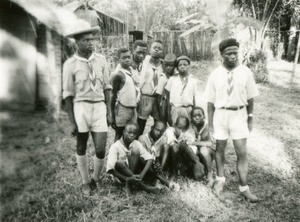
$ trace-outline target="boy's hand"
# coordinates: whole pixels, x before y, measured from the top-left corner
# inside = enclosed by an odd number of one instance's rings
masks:
[[[76,136],[78,133],[78,131],[76,123],[71,123],[71,135]]]
[[[249,132],[251,132],[253,128],[253,118],[252,117],[248,117],[248,126]]]
[[[107,122],[108,126],[112,125],[113,123],[113,118],[111,113],[107,113]]]
[[[140,175],[134,175],[126,179],[126,181],[134,183],[138,183],[139,182],[142,180],[139,176]]]

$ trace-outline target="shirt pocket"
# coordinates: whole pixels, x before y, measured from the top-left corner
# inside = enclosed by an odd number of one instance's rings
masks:
[[[217,81],[215,86],[216,92],[217,99],[218,98],[223,98],[225,94],[226,96],[227,94],[227,83],[224,81]]]
[[[236,84],[238,85],[237,89],[238,87],[238,93],[241,98],[246,98],[246,82],[244,81],[240,81]]]
[[[76,92],[84,91],[84,86],[87,80],[87,75],[85,71],[83,70],[78,70],[75,74],[75,84]]]

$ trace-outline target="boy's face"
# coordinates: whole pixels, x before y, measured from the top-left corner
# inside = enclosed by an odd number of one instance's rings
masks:
[[[93,46],[94,42],[94,38],[92,34],[84,34],[76,41],[78,49],[78,50],[82,52],[89,53],[93,52],[94,47]]]
[[[224,49],[221,55],[222,55],[223,60],[224,64],[228,66],[229,67],[233,68],[237,65],[238,61],[238,47],[236,46],[230,46],[232,47],[228,47]]]
[[[160,58],[162,57],[162,53],[163,47],[161,43],[155,42],[151,45],[150,52],[151,57],[156,58]]]
[[[197,109],[195,110],[194,111],[192,117],[192,121],[194,125],[199,125],[203,123],[205,118],[205,117],[201,110]]]
[[[183,132],[186,131],[187,123],[185,119],[180,119],[175,126],[175,135],[178,136]]]
[[[131,54],[129,50],[128,52],[122,53],[121,52],[120,58],[119,60],[122,67],[124,68],[128,68],[130,66],[131,62]]]
[[[165,130],[165,125],[163,123],[159,122],[160,123],[155,123],[152,128],[150,134],[151,132],[151,136],[153,140],[158,140],[163,134]]]
[[[144,59],[147,53],[147,47],[137,46],[133,53],[134,59],[135,57],[136,62],[141,63]]]
[[[175,61],[173,62],[164,62],[163,65],[164,70],[166,74],[170,75],[174,75],[173,74],[175,67]]]
[[[188,61],[186,60],[180,60],[178,64],[178,67],[177,68],[179,73],[185,74],[188,73],[189,69],[190,66]]]
[[[134,125],[127,125],[124,130],[123,133],[123,137],[124,141],[130,144],[132,142],[136,139],[138,132],[137,127]]]

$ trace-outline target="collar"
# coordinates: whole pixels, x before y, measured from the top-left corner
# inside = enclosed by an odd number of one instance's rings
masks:
[[[199,131],[198,133],[197,131],[197,127],[196,127],[192,124],[191,123],[192,128],[197,135],[199,135],[203,132],[207,125],[206,121],[203,126]]]
[[[79,54],[74,54],[74,58],[80,61],[87,62],[88,62],[92,61],[95,57],[95,56],[93,52],[90,57],[89,58],[89,59],[84,58],[78,55]]]

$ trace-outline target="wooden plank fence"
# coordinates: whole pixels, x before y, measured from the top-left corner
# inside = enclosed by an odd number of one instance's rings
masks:
[[[198,61],[196,60],[211,60],[213,57],[213,53],[211,47],[212,37],[212,33],[209,29],[204,31],[198,31],[191,34],[185,37],[178,37],[185,31],[159,31],[153,32],[153,39],[159,39],[163,42],[164,46],[164,55],[168,53],[174,53],[176,56],[185,55],[189,56],[192,60]]]

